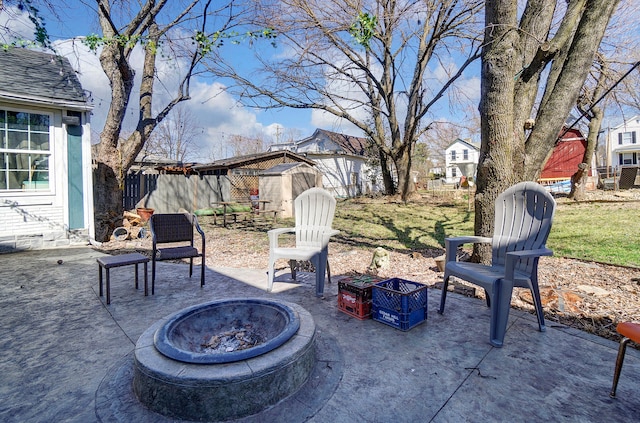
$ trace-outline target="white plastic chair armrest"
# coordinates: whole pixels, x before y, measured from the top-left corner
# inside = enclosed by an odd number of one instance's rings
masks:
[[[331,229],[326,231],[322,232],[322,237],[323,247],[327,246],[329,242],[331,237],[340,233],[340,230]]]
[[[270,248],[277,248],[278,246],[278,237],[283,234],[288,233],[295,233],[295,228],[275,228],[277,229],[272,229],[267,232],[269,240]]]

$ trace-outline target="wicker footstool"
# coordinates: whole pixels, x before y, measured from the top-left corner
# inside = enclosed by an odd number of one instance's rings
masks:
[[[103,285],[102,268],[106,269],[106,304],[110,304],[110,269],[116,267],[131,265],[135,265],[135,288],[138,289],[138,264],[143,263],[144,265],[144,296],[148,295],[147,263],[151,260],[148,257],[139,253],[131,253],[127,254],[102,257],[97,259],[99,266],[99,295],[103,297]]]

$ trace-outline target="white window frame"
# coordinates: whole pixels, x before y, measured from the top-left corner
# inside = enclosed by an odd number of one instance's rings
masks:
[[[637,156],[633,153],[621,153],[619,156],[619,161],[621,166],[630,165],[634,165],[638,164],[637,161]]]
[[[628,132],[623,132],[619,133],[619,140],[618,144],[621,145],[631,145],[636,143],[636,136],[635,131],[626,131]]]
[[[4,121],[0,123],[0,155],[4,156],[0,164],[0,173],[4,173],[4,178],[0,179],[0,193],[9,194],[24,192],[29,193],[50,193],[53,189],[54,164],[53,155],[53,150],[54,128],[53,122],[54,118],[53,113],[40,110],[20,109],[4,106],[0,106],[0,112]],[[27,129],[23,129],[9,128],[9,124],[7,116],[8,113],[17,113],[31,115],[40,115],[48,117],[48,131],[32,130],[31,125],[31,120],[28,119]],[[11,188],[7,185],[11,182],[9,180],[9,175],[11,171],[16,171],[16,169],[12,168],[9,160],[7,159],[9,154],[22,154],[27,155],[28,168],[22,171],[28,173],[25,186],[24,182],[19,188],[15,187]],[[8,139],[10,133],[23,133],[27,135],[27,148],[9,148]],[[41,149],[31,148],[31,139],[33,134],[48,134],[48,149]],[[38,165],[33,156],[45,156],[47,164],[46,174],[46,178],[42,180],[35,179],[35,176],[44,174],[46,172],[35,172]],[[45,180],[47,184],[39,184]]]

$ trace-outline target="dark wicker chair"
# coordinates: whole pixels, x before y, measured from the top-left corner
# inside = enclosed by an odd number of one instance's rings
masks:
[[[201,286],[205,285],[205,236],[203,231],[199,225],[195,215],[187,213],[176,213],[172,214],[153,214],[150,219],[150,226],[152,237],[152,296],[154,293],[156,261],[184,259],[190,258],[189,276],[191,277],[193,272],[193,258],[197,257],[201,257]],[[201,248],[200,253],[194,245],[194,229],[200,234],[201,240]],[[158,248],[158,244],[175,244],[164,248]],[[188,243],[188,245],[180,245],[180,243],[184,244]]]

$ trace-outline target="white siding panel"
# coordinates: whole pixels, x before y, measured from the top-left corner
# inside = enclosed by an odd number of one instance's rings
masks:
[[[0,222],[2,222],[2,227],[0,233],[4,236],[37,235],[55,232],[65,232],[64,215],[63,207],[50,205],[21,205],[17,202],[12,205],[5,203],[0,208]]]

